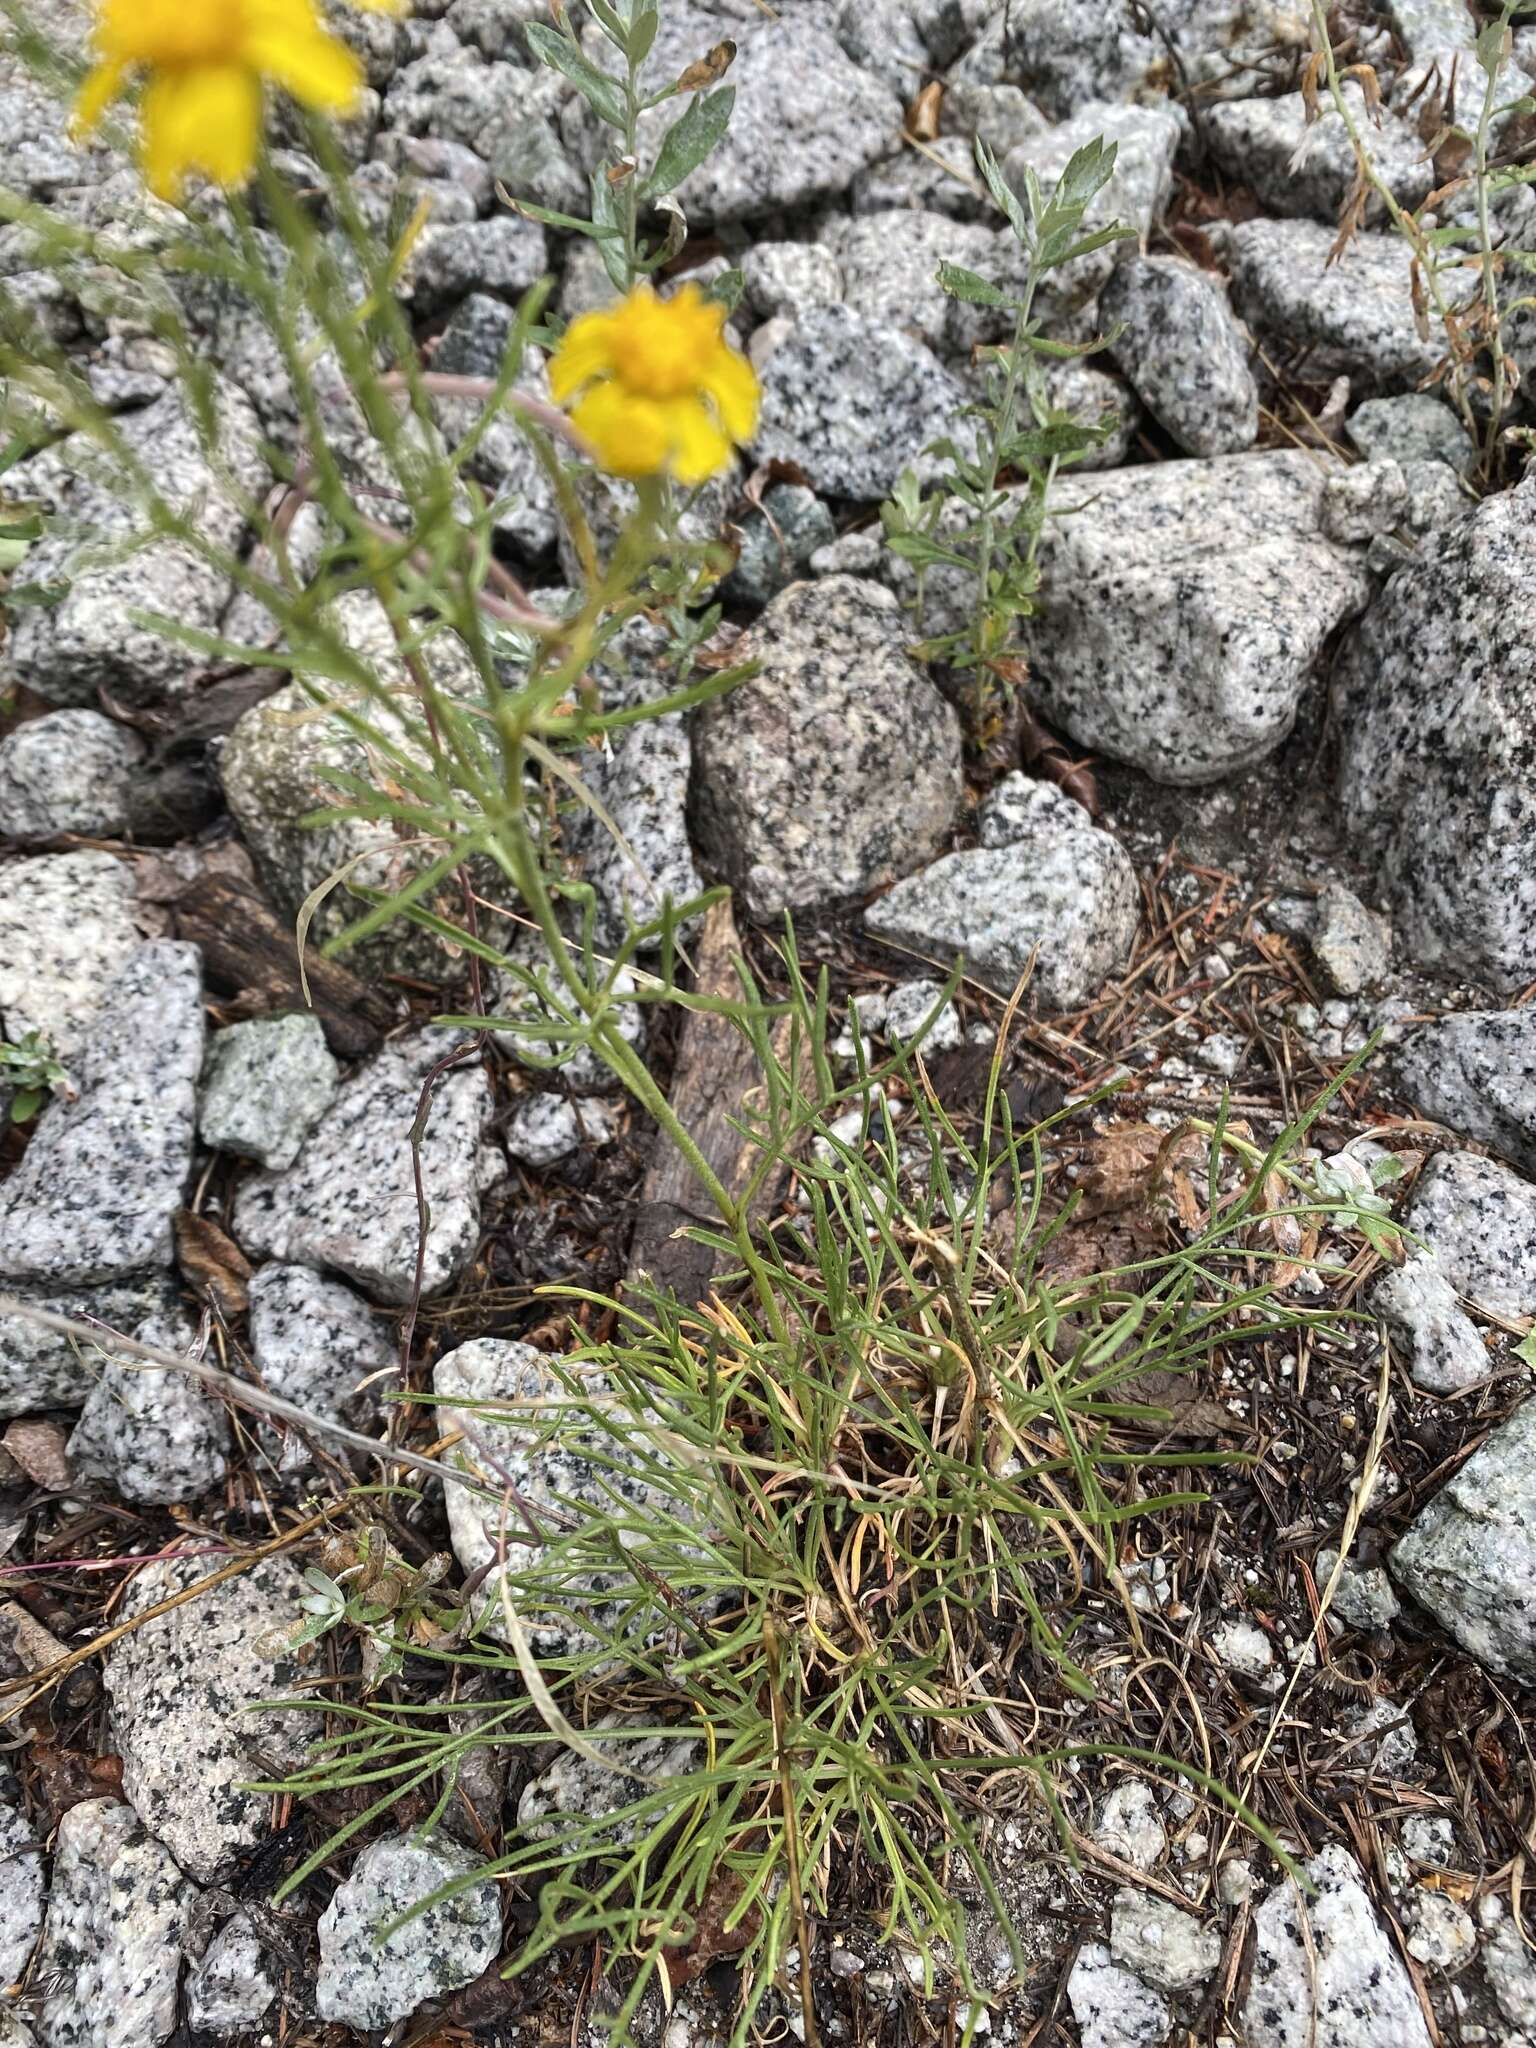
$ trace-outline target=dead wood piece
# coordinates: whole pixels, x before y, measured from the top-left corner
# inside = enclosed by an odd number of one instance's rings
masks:
[[[256,995],[266,1010],[303,1009],[305,1005],[295,933],[252,884],[226,874],[205,872],[174,900],[174,915],[179,937],[201,946],[208,984],[230,995]],[[345,1059],[361,1058],[375,1051],[397,1018],[393,1001],[342,966],[311,949],[305,954],[310,1000],[333,1052]]]
[[[691,1011],[684,1025],[670,1098],[672,1107],[725,1187],[735,1195],[744,1189],[761,1155],[732,1125],[748,1095],[762,1080],[751,1046],[725,1018]],[[689,1165],[662,1131],[642,1187],[627,1276],[630,1287],[642,1277],[690,1305],[704,1299],[721,1262],[714,1249],[677,1234],[691,1224],[720,1225]],[[698,992],[724,996],[741,992],[733,967],[741,948],[728,902],[710,908],[695,955]],[[767,1214],[777,1199],[783,1179],[772,1175],[753,1204],[754,1218]],[[777,1043],[782,1057],[788,1046],[787,1022]]]

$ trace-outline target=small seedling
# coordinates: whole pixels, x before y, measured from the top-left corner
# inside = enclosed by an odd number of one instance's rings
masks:
[[[27,1033],[16,1043],[0,1042],[0,1087],[13,1089],[9,1113],[10,1123],[18,1126],[33,1120],[51,1094],[60,1092],[67,1082],[66,1070],[54,1056],[42,1035],[35,1030]]]

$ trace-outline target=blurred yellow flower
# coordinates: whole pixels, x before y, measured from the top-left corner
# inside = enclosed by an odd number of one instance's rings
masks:
[[[582,315],[571,324],[548,366],[551,391],[593,449],[602,467],[620,477],[637,478],[668,472],[685,485],[699,484],[729,464],[733,444],[749,440],[757,421],[760,388],[751,365],[724,337],[726,310],[689,283],[666,301],[642,284],[609,310]]]
[[[309,106],[343,113],[355,106],[364,78],[358,59],[326,27],[313,0],[97,0],[92,45],[96,61],[78,96],[74,119],[80,132],[91,129],[139,71],[147,77],[141,105],[141,159],[150,188],[161,198],[176,199],[186,175],[197,170],[227,189],[245,183],[254,169],[260,145],[265,80],[269,79]],[[403,0],[356,0],[359,5],[391,13],[403,12]]]

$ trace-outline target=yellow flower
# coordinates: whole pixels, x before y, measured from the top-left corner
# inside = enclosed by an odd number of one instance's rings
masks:
[[[725,309],[688,283],[666,301],[642,284],[609,310],[581,315],[569,328],[549,364],[550,388],[608,472],[635,479],[668,471],[686,486],[699,484],[728,465],[734,443],[748,441],[756,425],[760,389],[750,364],[724,338]]]
[[[75,103],[76,128],[92,129],[135,72],[148,74],[141,107],[142,159],[147,181],[158,197],[176,199],[187,174],[198,170],[226,189],[245,183],[254,168],[260,144],[264,83],[268,78],[311,107],[342,112],[354,107],[363,81],[362,68],[350,50],[327,30],[313,0],[97,0],[93,45],[96,61]],[[404,0],[358,0],[363,6],[399,13]]]

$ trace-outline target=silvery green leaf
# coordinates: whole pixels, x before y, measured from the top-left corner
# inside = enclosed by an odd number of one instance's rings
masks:
[[[1011,304],[1009,295],[981,276],[963,267],[942,261],[938,268],[937,277],[942,289],[950,296],[964,301],[995,307]]]
[[[536,23],[528,25],[526,32],[530,46],[543,63],[570,79],[600,118],[611,126],[623,128],[626,118],[624,94],[619,82],[593,65],[572,41],[551,28]]]
[[[1020,242],[1028,240],[1028,222],[1021,202],[1006,180],[990,147],[982,137],[978,136],[975,142],[975,155],[978,167],[994,201],[1007,218]]]
[[[728,86],[711,93],[695,96],[664,138],[644,190],[652,199],[672,191],[713,152],[725,135],[735,103],[735,86]]]

